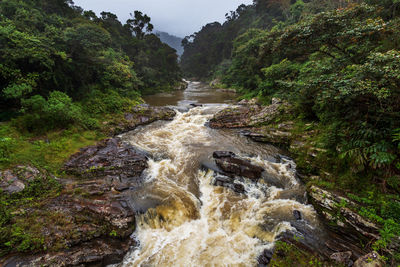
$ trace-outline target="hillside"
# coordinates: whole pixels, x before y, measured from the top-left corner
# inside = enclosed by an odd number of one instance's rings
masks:
[[[276,142],[279,134],[297,137],[284,142],[295,158],[308,186],[317,185],[349,197],[364,206],[358,213],[381,226],[381,240],[370,240],[372,248],[386,254],[393,267],[400,256],[394,247],[400,234],[400,78],[400,21],[399,14],[400,3],[396,1],[337,1],[333,0],[319,1],[308,1],[260,0],[249,6],[242,6],[228,15],[225,24],[211,23],[198,32],[184,39],[185,50],[181,60],[181,66],[186,76],[212,81],[217,87],[234,88],[245,99],[256,98],[259,104],[268,105],[273,101],[287,101],[292,107],[291,111],[274,120],[251,125],[244,123],[241,127],[256,127],[257,132],[248,134],[266,142]],[[241,115],[229,110],[221,116],[228,122]]]
[[[182,55],[184,50],[182,44],[182,38],[175,36],[165,32],[157,31],[156,34],[160,39],[163,43],[168,44],[168,45],[176,50],[178,55],[180,56]]]

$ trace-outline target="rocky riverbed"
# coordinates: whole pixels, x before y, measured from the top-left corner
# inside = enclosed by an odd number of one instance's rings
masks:
[[[5,266],[79,266],[96,264],[100,266],[120,262],[124,256],[136,242],[129,237],[135,231],[135,209],[130,196],[142,183],[142,173],[148,166],[146,154],[116,137],[101,141],[96,145],[82,149],[68,160],[64,166],[65,177],[61,179],[55,178],[61,183],[63,188],[59,195],[27,210],[21,210],[17,219],[31,218],[39,235],[43,236],[44,246],[49,252],[29,256],[22,255],[12,255],[0,259],[0,265]],[[140,105],[131,112],[124,115],[124,120],[109,123],[109,134],[113,135],[135,129],[138,126],[147,124],[159,120],[171,120],[175,115],[175,111],[168,108],[155,108],[144,105]],[[33,182],[37,179],[47,179],[51,174],[31,166],[19,166],[0,172],[0,187],[6,194],[13,194],[23,191],[29,182]]]
[[[323,247],[314,247],[312,240],[312,231],[307,233],[304,229],[298,228],[304,238],[294,240],[291,234],[282,236],[282,240],[293,245],[298,249],[306,253],[317,254],[322,258],[347,266],[384,266],[377,253],[366,248],[365,244],[370,244],[374,241],[380,239],[378,226],[356,212],[362,207],[357,203],[337,192],[313,185],[307,187],[307,194],[308,200],[317,211],[321,218],[327,231],[328,235]],[[323,150],[310,146],[312,132],[299,134],[294,132],[294,122],[287,119],[292,109],[290,104],[274,97],[270,106],[260,106],[256,100],[242,100],[237,106],[227,108],[217,113],[209,122],[210,127],[220,129],[228,128],[235,129],[243,135],[257,142],[273,144],[281,147],[294,154],[299,151],[309,156],[309,161],[314,158]],[[266,252],[261,258],[262,264],[274,256],[273,252]],[[313,179],[319,179],[319,177],[309,177],[300,175],[305,183]],[[217,177],[217,183],[225,184],[227,180],[222,180]],[[371,259],[366,262],[366,258]]]
[[[38,205],[18,211],[17,219],[31,218],[34,227],[42,237],[47,251],[33,255],[9,255],[0,259],[1,266],[103,266],[121,262],[125,256],[124,264],[131,266],[137,261],[157,260],[161,262],[164,258],[155,254],[147,258],[145,247],[149,245],[146,239],[164,233],[165,240],[178,240],[177,248],[187,249],[187,244],[173,231],[202,230],[211,226],[223,230],[229,223],[230,235],[246,238],[248,247],[242,253],[257,260],[259,266],[266,266],[272,262],[278,263],[291,257],[302,257],[304,261],[317,261],[328,266],[383,266],[379,256],[362,245],[380,238],[378,226],[357,214],[358,204],[335,192],[313,185],[306,188],[307,195],[302,194],[303,188],[297,181],[300,176],[305,182],[312,178],[298,174],[293,160],[280,154],[273,158],[260,158],[255,145],[248,147],[255,155],[245,155],[236,148],[232,151],[211,149],[229,147],[235,142],[231,134],[218,136],[217,145],[210,146],[208,131],[203,122],[211,128],[226,129],[237,129],[238,133],[254,141],[277,145],[287,150],[304,149],[310,132],[299,135],[293,133],[293,122],[283,119],[292,111],[289,103],[274,98],[270,106],[263,107],[255,101],[243,101],[234,106],[230,106],[210,116],[205,109],[190,105],[196,111],[187,115],[180,113],[177,120],[166,129],[156,125],[152,133],[160,149],[173,150],[161,155],[152,142],[143,140],[148,130],[135,134],[135,142],[114,136],[158,120],[171,120],[177,115],[173,109],[162,107],[138,106],[118,120],[105,123],[110,138],[81,150],[70,158],[63,167],[65,175],[61,180],[46,171],[30,166],[20,166],[0,172],[0,187],[7,195],[22,192],[28,184],[38,179],[56,179],[62,186],[60,193]],[[139,204],[133,195],[142,193],[150,184],[158,194],[174,194],[183,201],[188,201],[183,208],[173,201],[172,209],[164,204],[138,217]],[[202,240],[222,240],[220,245],[229,246],[232,250],[245,249],[223,235],[217,237],[212,231],[199,235],[191,231],[194,248]],[[139,223],[143,229],[138,234],[146,246],[137,251],[132,249],[140,245],[131,237]],[[215,213],[225,205],[233,212],[236,208],[250,206],[249,212],[237,210],[232,215]],[[193,189],[194,182],[186,179],[200,170],[200,189]],[[161,178],[163,187],[158,188],[150,182],[156,171]],[[201,254],[195,257],[198,262],[217,261],[223,259],[205,258]],[[201,166],[191,164],[192,159],[188,156],[203,159]],[[307,147],[307,152],[312,158],[319,149]],[[313,207],[324,224],[319,225],[313,214]],[[182,123],[187,135],[176,136]],[[199,156],[190,152],[183,152],[189,144],[189,149],[205,154]],[[170,191],[178,183],[184,182],[187,187],[178,187]],[[215,225],[208,221],[215,217],[220,219]],[[161,232],[161,227],[173,227],[167,232]],[[236,216],[241,213],[242,223],[238,224]],[[178,179],[172,184],[169,179],[171,175]],[[245,150],[246,145],[241,140],[238,144]],[[191,175],[180,172],[178,165]],[[192,139],[196,137],[201,144],[193,143]],[[276,247],[268,245],[274,242],[279,242]],[[143,228],[143,224],[149,224],[150,229]],[[257,216],[257,222],[251,221],[253,216]],[[186,253],[179,260],[185,261]],[[246,235],[250,231],[254,236]],[[198,211],[196,205],[202,206]]]

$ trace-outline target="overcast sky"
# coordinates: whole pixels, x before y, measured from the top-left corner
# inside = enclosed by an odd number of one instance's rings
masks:
[[[156,30],[163,31],[182,37],[184,37],[200,30],[202,26],[208,23],[217,21],[222,22],[225,20],[225,13],[231,10],[235,10],[241,4],[251,4],[253,0],[110,0],[74,0],[75,4],[87,10],[94,10],[98,15],[103,11],[108,11],[116,14],[121,22],[124,24],[129,17],[129,13],[133,13],[134,10],[139,10],[149,15]]]

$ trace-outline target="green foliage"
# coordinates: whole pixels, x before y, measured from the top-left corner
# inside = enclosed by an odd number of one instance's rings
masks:
[[[58,173],[63,164],[72,154],[77,152],[80,148],[91,145],[104,137],[101,133],[94,131],[87,131],[80,129],[72,128],[68,130],[56,131],[47,132],[45,136],[39,136],[26,133],[22,134],[10,124],[0,125],[0,139],[11,139],[11,141],[7,141],[7,156],[4,160],[0,161],[0,169],[3,169],[14,166],[18,164],[25,165],[32,165],[47,169],[53,173]]]
[[[310,182],[336,190],[345,189],[350,192],[358,192],[361,197],[357,200],[363,204],[363,208],[359,213],[381,225],[381,238],[372,246],[395,259],[395,253],[391,250],[394,237],[400,236],[399,222],[399,199],[394,196],[400,192],[400,21],[400,2],[391,0],[339,1],[330,0],[308,1],[268,0],[256,0],[252,6],[242,8],[243,13],[231,13],[224,24],[208,24],[201,31],[184,39],[185,52],[181,64],[186,76],[205,78],[215,76],[229,87],[236,88],[243,98],[257,97],[264,102],[276,97],[286,100],[294,106],[289,119],[298,122],[292,132],[294,140],[304,141],[300,148],[292,148],[299,170],[312,176],[318,176],[319,180]],[[291,265],[283,260],[283,266]],[[309,129],[304,125],[311,125]]]
[[[84,111],[93,115],[98,116],[102,114],[107,114],[120,113],[129,110],[129,108],[138,104],[138,101],[133,101],[131,98],[123,97],[115,91],[102,92],[97,90],[93,90],[89,96],[83,103]]]
[[[390,246],[392,242],[397,242],[394,238],[400,236],[400,200],[398,196],[392,195],[385,195],[380,193],[376,191],[367,191],[362,198],[353,194],[349,194],[350,198],[363,204],[363,207],[359,210],[359,214],[381,225],[380,234],[381,238],[373,244],[373,249],[378,250],[388,251]]]
[[[6,163],[10,161],[10,155],[15,148],[15,141],[13,138],[7,137],[0,137],[0,162],[4,162]]]
[[[128,20],[127,23],[127,27],[134,33],[137,38],[142,39],[143,39],[144,36],[146,31],[147,32],[152,32],[154,27],[150,22],[151,21],[150,17],[143,13],[139,11],[135,11],[134,14],[133,18]],[[145,27],[145,32],[143,30]]]
[[[28,99],[22,101],[22,112],[25,114],[22,118],[23,127],[31,131],[35,131],[39,130],[43,131],[66,127],[70,125],[83,123],[82,111],[80,107],[72,102],[72,100],[69,96],[62,92],[54,91],[50,95],[47,101],[39,95],[36,95]]]
[[[349,169],[356,174],[366,176],[366,173],[373,173],[394,189],[398,189],[397,183],[394,177],[398,177],[399,157],[398,141],[392,140],[397,138],[396,131],[400,126],[400,90],[400,55],[398,42],[392,42],[400,32],[398,19],[386,22],[379,16],[384,11],[377,7],[362,4],[309,16],[303,13],[301,21],[294,23],[287,20],[287,25],[277,26],[270,30],[251,29],[237,38],[234,43],[230,68],[224,67],[222,81],[230,86],[243,88],[247,95],[268,98],[276,96],[286,99],[296,107],[296,112],[293,116],[302,119],[321,123],[320,147],[328,149],[326,157],[339,159],[329,168],[338,175],[343,175]],[[310,5],[299,2],[288,9],[300,6],[304,13]]]
[[[71,1],[51,1],[5,0],[0,2],[0,77],[0,113],[18,110],[22,108],[25,112],[23,125],[30,131],[38,129],[47,130],[76,124],[91,128],[96,127],[93,117],[97,114],[82,114],[79,104],[74,102],[88,99],[94,90],[104,93],[116,92],[122,97],[130,98],[132,102],[140,101],[140,93],[153,88],[160,90],[173,87],[181,78],[176,51],[165,44],[154,34],[143,35],[144,29],[151,31],[150,17],[135,10],[135,18],[124,25],[119,22],[117,16],[108,12],[102,12],[99,18],[91,11],[84,12]],[[52,92],[56,90],[66,95],[56,97]],[[131,34],[136,31],[137,37]]]

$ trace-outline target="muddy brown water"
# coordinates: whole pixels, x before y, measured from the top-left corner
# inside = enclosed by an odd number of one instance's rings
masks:
[[[148,104],[158,106],[174,106],[178,113],[172,122],[157,122],[123,135],[124,140],[150,154],[149,167],[145,174],[145,184],[132,195],[133,202],[143,213],[137,216],[137,227],[134,236],[141,246],[132,250],[125,258],[120,266],[257,266],[257,256],[264,250],[273,247],[276,238],[280,233],[292,229],[293,215],[294,210],[300,211],[307,226],[313,229],[320,227],[313,206],[305,204],[304,195],[305,191],[296,177],[295,163],[289,159],[277,161],[277,157],[281,152],[277,147],[253,142],[231,130],[218,130],[207,128],[206,123],[215,113],[233,103],[236,94],[222,90],[212,89],[204,84],[190,82],[188,89],[168,94],[160,94],[144,98]],[[201,170],[202,164],[213,165],[212,153],[218,150],[230,150],[264,168],[263,179],[257,183],[246,180],[240,180],[246,190],[246,195],[237,194],[229,189],[212,185],[213,172]],[[188,109],[194,103],[204,105]]]

